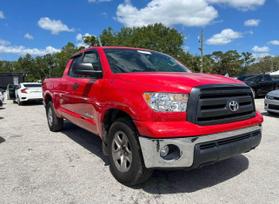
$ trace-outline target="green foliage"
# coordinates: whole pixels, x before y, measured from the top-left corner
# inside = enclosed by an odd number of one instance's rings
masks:
[[[279,57],[274,57],[268,56],[263,58],[262,58],[257,62],[253,64],[247,69],[247,73],[264,73],[271,72],[279,70]]]
[[[183,40],[184,36],[175,29],[167,27],[161,24],[155,24],[142,27],[127,28],[123,28],[118,32],[114,32],[112,28],[104,29],[99,37],[104,47],[105,46],[123,46],[145,48],[160,51],[168,54],[179,60],[194,72],[199,72],[201,65],[201,57],[193,55],[183,49],[184,44]],[[70,42],[62,48],[60,52],[53,54],[48,54],[44,56],[33,57],[28,54],[19,58],[16,62],[0,61],[0,72],[16,72],[24,74],[26,80],[31,81],[42,80],[48,77],[59,77],[62,75],[67,62],[72,55],[85,47],[77,47],[72,43]],[[266,57],[261,59],[256,62],[252,54],[248,52],[239,53],[235,50],[230,50],[226,52],[216,51],[203,57],[203,68],[205,73],[228,74],[231,76],[235,76],[247,73],[258,73],[274,71],[279,69],[279,57]],[[89,46],[94,46],[98,44],[98,39],[94,36],[84,36],[83,39],[84,43]]]
[[[169,54],[173,56],[177,57],[182,50],[183,42],[183,35],[173,28],[169,28],[161,24],[153,24],[155,25],[150,25],[142,27],[126,28],[122,28],[119,32],[115,32],[110,28],[104,30],[100,36],[103,45],[110,46],[123,46],[145,48],[155,50]]]
[[[84,43],[89,46],[95,46],[99,43],[97,43],[97,38],[94,36],[84,36],[83,39]]]

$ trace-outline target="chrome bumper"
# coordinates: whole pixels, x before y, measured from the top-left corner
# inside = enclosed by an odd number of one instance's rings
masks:
[[[178,138],[170,139],[155,139],[143,137],[139,137],[139,140],[142,151],[144,161],[146,168],[184,168],[193,167],[194,163],[196,163],[195,158],[197,160],[201,158],[196,154],[197,147],[201,144],[209,142],[218,141],[228,138],[232,138],[235,136],[239,136],[251,133],[258,131],[261,133],[261,126],[253,126],[247,128],[226,132],[219,133],[215,134],[191,137]],[[246,143],[242,145],[244,148],[235,148],[240,146],[234,142],[235,146],[228,146],[224,145],[222,148],[222,152],[215,151],[218,146],[212,151],[210,150],[209,152],[203,151],[202,160],[205,161],[204,157],[206,157],[213,152],[218,155],[218,158],[216,161],[223,159],[219,158],[220,154],[225,159],[235,155],[243,153],[248,151],[254,148],[260,143],[261,134],[260,138],[255,141],[245,141]],[[168,160],[163,159],[160,155],[160,149],[166,145],[176,145],[180,150],[180,159]]]

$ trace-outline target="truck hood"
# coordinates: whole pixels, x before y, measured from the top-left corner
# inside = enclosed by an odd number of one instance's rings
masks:
[[[154,88],[158,86],[162,88],[163,87],[173,88],[185,90],[188,90],[194,87],[205,85],[214,84],[246,84],[235,79],[218,75],[205,74],[195,73],[181,73],[167,72],[169,73],[163,72],[158,72],[156,73],[133,73],[115,74],[115,78],[143,86],[154,87]]]

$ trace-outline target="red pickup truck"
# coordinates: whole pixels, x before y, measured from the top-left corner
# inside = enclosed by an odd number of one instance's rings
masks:
[[[104,154],[108,156],[110,161],[110,169],[113,175],[117,180],[126,185],[133,185],[143,182],[151,176],[153,169],[175,169],[179,168],[188,169],[197,168],[247,152],[258,146],[261,140],[261,125],[263,121],[262,115],[255,110],[255,105],[251,89],[242,82],[231,78],[215,75],[193,73],[175,59],[163,53],[145,49],[121,47],[91,47],[74,55],[68,62],[62,78],[51,78],[43,81],[43,93],[49,127],[51,131],[60,131],[63,127],[63,123],[65,119],[99,136],[102,140]]]

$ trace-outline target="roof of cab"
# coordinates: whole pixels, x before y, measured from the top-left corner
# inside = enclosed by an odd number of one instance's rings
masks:
[[[84,52],[96,49],[124,49],[139,50],[149,50],[150,52],[150,49],[144,48],[127,47],[125,46],[91,46],[91,47],[84,49],[81,50],[73,55],[72,57],[74,57],[81,54],[81,53],[85,53]]]

